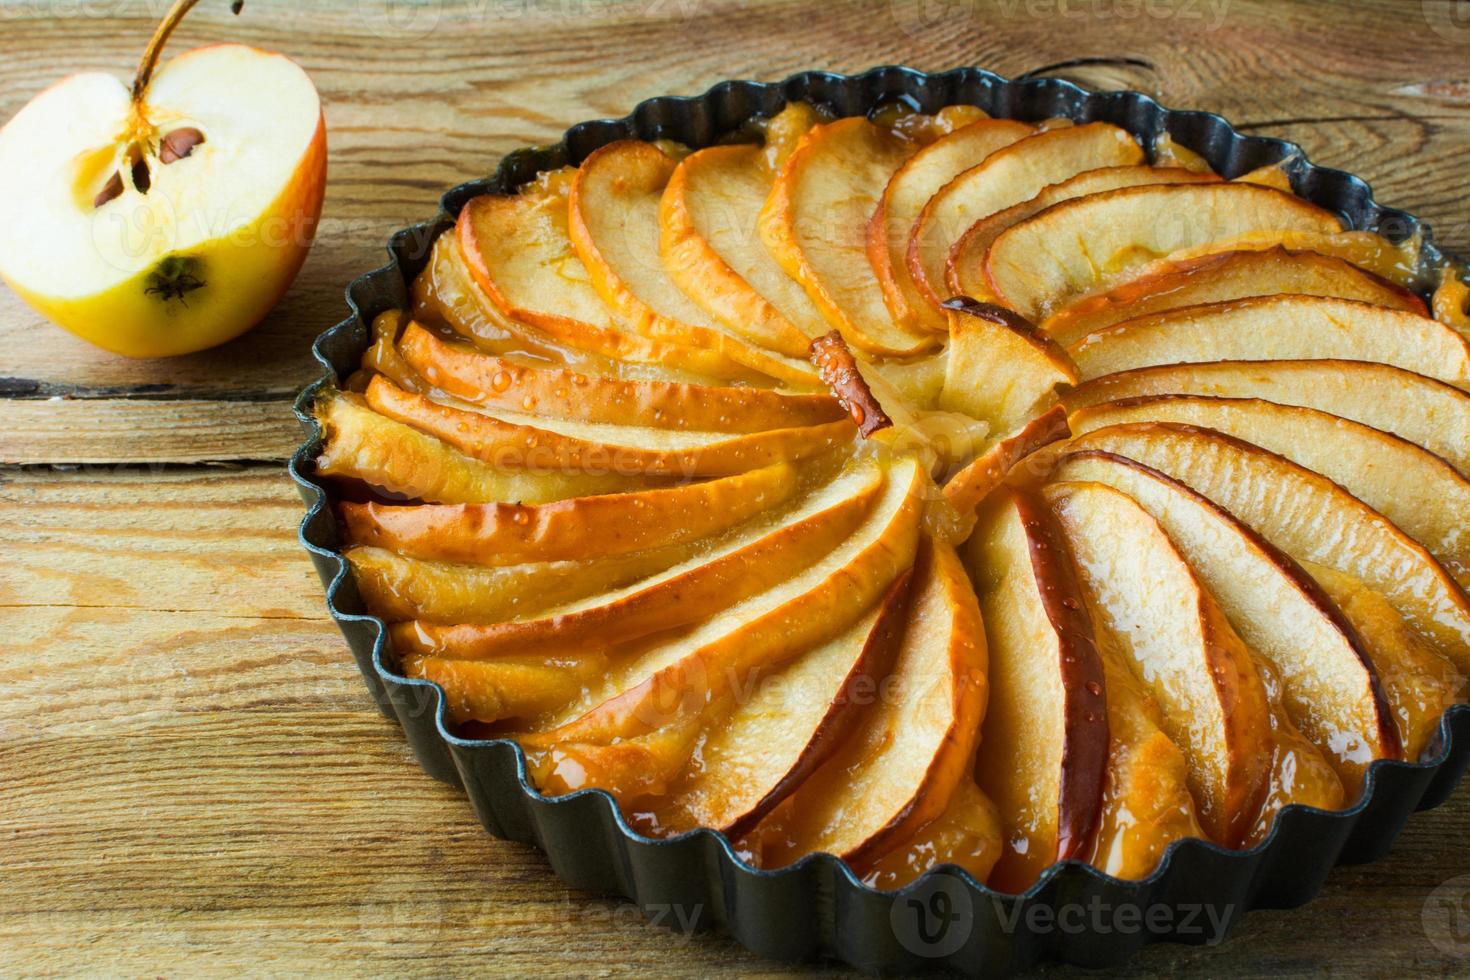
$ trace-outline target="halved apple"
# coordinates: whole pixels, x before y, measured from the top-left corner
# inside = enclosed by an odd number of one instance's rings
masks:
[[[1071,449],[1100,449],[1128,457],[1178,480],[1224,508],[1297,561],[1313,561],[1353,575],[1387,597],[1404,616],[1462,669],[1470,674],[1470,601],[1457,583],[1425,549],[1388,520],[1330,480],[1271,452],[1219,432],[1173,423],[1141,423],[1100,428],[1072,440]]]
[[[1149,267],[1142,274],[1102,292],[1073,300],[1039,323],[1041,329],[1065,345],[1124,320],[1141,318],[1173,308],[1285,293],[1337,297],[1424,315],[1425,304],[1411,292],[1370,274],[1341,259],[1308,252],[1295,253],[1275,248],[1262,250],[1225,251]]]
[[[1237,846],[1256,819],[1267,790],[1272,732],[1266,695],[1249,652],[1191,568],[1156,521],[1124,494],[1097,483],[1052,483],[1044,491],[1074,556],[1099,643],[1114,653],[1142,679],[1161,710],[1161,725],[1189,759],[1189,783],[1198,807],[1198,818],[1212,839],[1229,847]]]
[[[1023,891],[1054,861],[1091,856],[1099,823],[1109,741],[1103,668],[1070,554],[1039,495],[1007,487],[991,496],[965,549],[966,564],[976,588],[988,642],[990,698],[977,756],[976,783],[999,806],[1006,844],[990,881],[994,888]]]
[[[707,314],[765,347],[796,357],[803,356],[808,339],[827,331],[827,323],[799,285],[785,273],[762,244],[756,231],[759,215],[776,176],[766,161],[766,148],[741,144],[711,147],[693,153],[677,165],[659,201],[660,253],[667,275]]]
[[[783,506],[798,490],[798,472],[787,462],[706,482],[643,491],[576,498],[540,505],[511,503],[401,505],[344,501],[338,508],[350,542],[388,549],[405,556],[432,560],[492,565],[612,556],[708,537]]]
[[[903,617],[908,608],[909,574],[904,573],[874,608],[844,633],[743,688],[718,724],[710,725],[700,747],[700,764],[690,768],[650,810],[662,833],[676,833],[698,827],[710,827],[729,832],[733,838],[762,819],[824,765],[865,721],[873,693],[888,671],[904,628]]]
[[[693,559],[634,586],[552,611],[549,615],[481,626],[411,623],[393,628],[395,648],[426,654],[446,654],[464,658],[488,659],[522,652],[614,644],[691,624],[773,587],[827,555],[859,527],[884,492],[885,482],[880,469],[873,463],[855,464],[788,510],[779,510],[707,548]]]
[[[612,423],[653,428],[714,432],[748,433],[838,421],[844,415],[834,399],[824,394],[781,393],[769,388],[727,387],[605,377],[488,354],[449,341],[411,321],[400,336],[397,348],[406,362],[430,384],[455,398],[485,407],[597,423]]]
[[[1073,413],[1068,422],[1078,435],[1105,426],[1141,422],[1181,423],[1223,432],[1280,455],[1337,483],[1424,546],[1463,587],[1470,582],[1470,537],[1463,526],[1470,509],[1470,482],[1450,465],[1423,448],[1389,433],[1312,409],[1279,405],[1269,401],[1180,395],[1164,395],[1099,404]]]
[[[1009,433],[1036,417],[1056,396],[1057,387],[1077,383],[1077,371],[1064,350],[1010,310],[961,298],[946,302],[950,339],[945,380],[938,403],[945,410],[961,412],[990,423],[992,431]]]
[[[1075,410],[1108,401],[1167,394],[1183,394],[1239,398],[1257,398],[1281,404],[1311,408],[1393,433],[1425,448],[1454,466],[1461,474],[1470,476],[1470,394],[1443,382],[1384,364],[1330,359],[1303,360],[1225,361],[1152,365],[1098,377],[1062,395],[1067,408]]]
[[[905,258],[915,286],[928,303],[936,307],[946,296],[945,268],[952,246],[976,221],[1032,198],[1045,187],[1095,168],[1142,164],[1145,153],[1127,131],[1107,123],[1099,122],[1039,132],[993,153],[983,161],[954,177],[927,201],[910,231]]]
[[[1013,120],[983,118],[934,141],[913,155],[894,172],[875,208],[867,228],[867,254],[893,319],[901,324],[943,331],[947,321],[917,290],[907,269],[906,256],[910,232],[928,200],[954,177],[989,157],[994,152],[1036,132],[1034,126]]]
[[[951,294],[986,298],[990,287],[983,268],[984,256],[993,242],[1003,231],[1053,205],[1063,201],[1125,187],[1153,184],[1219,181],[1219,177],[1211,173],[1188,170],[1178,167],[1154,167],[1143,165],[1124,165],[1086,170],[1067,179],[1044,187],[1032,198],[980,219],[963,233],[951,248],[945,263],[945,280]]]
[[[1127,495],[1155,519],[1251,649],[1271,662],[1284,681],[1286,707],[1294,722],[1334,766],[1349,791],[1355,796],[1368,764],[1374,759],[1400,757],[1399,735],[1369,652],[1357,633],[1312,578],[1295,563],[1225,511],[1178,482],[1129,459],[1103,452],[1084,452],[1063,457],[1052,477],[1058,481],[1102,483]]]
[[[1218,183],[1150,185],[1120,189],[1062,202],[1004,231],[986,252],[985,271],[993,297],[1032,320],[1054,313],[1066,301],[1111,286],[1131,272],[1171,253],[1264,230],[1334,233],[1342,229],[1336,215],[1289,194],[1255,184]]]
[[[912,597],[896,660],[880,688],[869,689],[860,722],[843,746],[797,790],[760,857],[763,866],[780,866],[813,851],[825,851],[848,859],[859,874],[945,812],[958,787],[968,780],[987,699],[985,634],[975,597],[961,562],[951,547],[928,536],[915,570]]]
[[[380,375],[373,377],[365,395],[372,409],[446,442],[464,454],[506,469],[556,470],[677,477],[724,476],[780,462],[812,457],[851,440],[856,432],[847,420],[816,425],[743,434],[699,433],[575,421],[501,411],[494,415],[464,403],[449,406],[399,388]]]
[[[597,149],[576,171],[568,199],[569,236],[598,296],[626,324],[641,335],[715,351],[758,372],[790,384],[813,386],[815,380],[806,361],[762,349],[713,319],[674,284],[657,258],[660,238],[659,217],[660,199],[678,161],[652,144],[625,139]]]
[[[587,473],[500,469],[467,455],[430,435],[379,414],[367,406],[360,394],[338,392],[317,394],[313,412],[323,428],[324,444],[315,466],[319,475],[355,479],[401,497],[436,503],[490,503],[509,499],[531,504],[640,488],[648,482],[645,478],[613,473]]]
[[[478,287],[503,316],[535,328],[558,343],[617,361],[665,366],[723,380],[756,381],[765,376],[721,351],[645,337],[621,328],[592,286],[588,271],[577,256],[569,236],[566,199],[568,175],[548,176],[515,195],[482,195],[465,204],[457,223],[457,239],[463,257]]]
[[[783,166],[757,222],[761,239],[785,272],[800,284],[831,326],[852,346],[873,355],[913,355],[933,348],[937,341],[931,333],[893,321],[866,257],[866,231],[869,219],[891,176],[915,148],[862,117],[849,117],[810,129]]]
[[[923,492],[927,479],[911,459],[894,462],[883,497],[860,528],[832,552],[795,577],[708,620],[678,639],[651,648],[627,663],[614,665],[603,679],[531,732],[519,735],[539,787],[548,792],[566,792],[593,785],[608,789],[625,802],[666,794],[705,730],[726,716],[742,687],[841,633],[860,617],[913,561],[920,532]]]
[[[945,483],[943,490],[949,504],[962,514],[972,513],[1020,461],[1043,447],[1069,437],[1071,433],[1067,421],[1067,412],[1064,406],[1056,405],[1036,417],[1017,430],[992,442],[968,464]]]
[[[1463,387],[1470,387],[1470,342],[1441,322],[1414,314],[1344,299],[1283,293],[1180,308],[1124,321],[1074,340],[1067,346],[1084,380],[1155,364],[1228,360],[1260,360],[1326,358],[1384,363]]]

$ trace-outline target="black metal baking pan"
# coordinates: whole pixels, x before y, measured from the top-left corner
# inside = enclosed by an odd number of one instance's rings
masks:
[[[556,145],[518,150],[505,157],[493,175],[457,186],[442,196],[440,215],[392,236],[389,264],[352,282],[346,293],[352,315],[320,336],[312,348],[323,375],[300,394],[294,408],[307,436],[289,466],[308,508],[299,533],[325,585],[328,610],[337,621],[383,713],[399,722],[419,762],[431,776],[463,787],[481,822],[492,835],[540,846],[556,873],[572,886],[626,896],[656,921],[680,930],[720,927],[762,956],[786,959],[832,957],[867,971],[910,971],[931,966],[996,977],[1052,959],[1093,967],[1117,965],[1147,941],[1218,943],[1246,910],[1298,906],[1313,897],[1334,864],[1370,861],[1386,853],[1412,811],[1437,805],[1450,795],[1470,761],[1470,706],[1456,706],[1442,719],[1438,754],[1421,764],[1380,761],[1371,766],[1361,799],[1350,809],[1330,813],[1293,804],[1280,815],[1267,841],[1248,851],[1230,851],[1201,840],[1176,841],[1155,873],[1143,881],[1121,882],[1075,860],[1055,864],[1022,896],[998,894],[954,867],[938,868],[897,892],[866,888],[836,857],[818,853],[780,871],[759,871],[738,859],[722,835],[703,829],[660,841],[641,836],[627,825],[610,795],[596,789],[548,799],[529,785],[521,750],[511,741],[462,739],[448,726],[440,688],[396,673],[383,621],[367,614],[340,549],[330,490],[313,474],[321,433],[310,412],[317,392],[351,374],[369,343],[369,324],[378,312],[408,305],[408,285],[426,262],[430,245],[469,199],[481,193],[510,191],[543,170],[574,164],[613,140],[669,138],[696,147],[711,145],[796,99],[824,105],[839,115],[865,114],[898,100],[927,113],[957,102],[978,105],[992,115],[1030,120],[1062,116],[1080,122],[1102,120],[1127,128],[1147,147],[1165,131],[1229,178],[1266,164],[1281,163],[1301,197],[1340,213],[1351,228],[1375,230],[1395,241],[1422,233],[1421,285],[1430,286],[1453,259],[1435,248],[1428,228],[1410,214],[1376,204],[1368,185],[1355,175],[1310,164],[1296,144],[1239,133],[1218,114],[1167,109],[1137,91],[1093,92],[1054,78],[1009,79],[969,66],[933,75],[902,67],[880,67],[855,76],[809,71],[776,83],[725,81],[699,96],[651,98],[622,119],[581,122]]]

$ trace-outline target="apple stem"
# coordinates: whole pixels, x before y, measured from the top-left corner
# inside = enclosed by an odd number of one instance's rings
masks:
[[[185,15],[197,4],[200,0],[176,0],[155,31],[143,55],[132,86],[132,101],[135,107],[140,106],[147,90],[163,48],[175,28]],[[232,0],[231,13],[238,15],[243,7],[244,0]]]

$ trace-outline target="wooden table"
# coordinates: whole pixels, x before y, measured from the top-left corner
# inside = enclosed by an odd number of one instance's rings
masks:
[[[701,0],[452,2],[251,0],[238,20],[219,2],[204,3],[179,32],[173,50],[227,37],[289,53],[311,71],[327,105],[331,177],[318,245],[281,307],[252,334],[215,352],[146,363],[106,355],[45,324],[8,292],[0,292],[0,633],[0,974],[100,972],[134,974],[274,972],[721,974],[778,972],[720,936],[678,937],[643,923],[627,905],[565,889],[534,850],[487,838],[460,794],[425,777],[365,693],[294,534],[302,508],[282,465],[299,438],[289,399],[315,373],[307,349],[314,334],[344,315],[343,285],[380,261],[389,231],[432,214],[441,189],[488,171],[505,151],[554,138],[573,121],[621,114],[647,95],[696,92],[725,77],[775,79],[804,68],[856,69],[900,61],[931,70],[971,62],[1011,74],[1080,57],[1126,60],[1064,70],[1085,83],[1153,91],[1169,104],[1218,110],[1246,129],[1299,140],[1313,159],[1363,174],[1386,201],[1427,217],[1447,246],[1470,252],[1470,2],[1451,0],[1356,5],[1228,0],[1009,0],[987,5],[920,0],[860,4]],[[1302,911],[1252,914],[1224,948],[1154,947],[1133,963],[1138,975],[1461,972],[1470,966],[1429,941],[1420,918],[1431,889],[1470,870],[1470,800],[1464,790],[1447,807],[1415,818],[1386,862],[1336,871],[1320,899]],[[8,118],[48,82],[73,69],[129,73],[163,3],[18,0],[0,6],[0,117]]]

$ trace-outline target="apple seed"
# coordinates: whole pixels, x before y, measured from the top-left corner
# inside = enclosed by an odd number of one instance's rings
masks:
[[[151,177],[145,155],[137,145],[133,144],[129,149],[130,170],[133,186],[141,193],[147,194],[151,186]]]
[[[103,188],[94,198],[94,208],[99,208],[121,195],[124,189],[123,180],[119,171],[114,171],[111,177]]]
[[[204,134],[194,127],[182,127],[171,131],[162,137],[158,156],[161,163],[167,165],[189,156],[195,146],[205,142]]]

